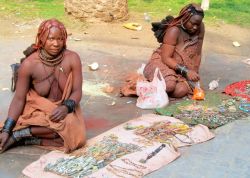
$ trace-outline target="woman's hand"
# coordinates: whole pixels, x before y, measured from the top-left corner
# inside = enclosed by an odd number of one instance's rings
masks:
[[[187,73],[187,79],[191,81],[194,81],[195,82],[200,80],[200,78],[198,74],[194,71],[193,70],[189,70]]]
[[[6,132],[2,132],[0,135],[0,153],[3,147],[7,141],[9,137],[9,134]]]
[[[53,122],[59,122],[59,121],[64,119],[68,113],[68,108],[64,105],[60,105],[62,106],[59,106],[55,109],[53,110],[50,116],[50,120]]]

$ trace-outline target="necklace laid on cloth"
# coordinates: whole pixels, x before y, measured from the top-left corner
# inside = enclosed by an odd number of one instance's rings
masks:
[[[133,138],[133,142],[134,141],[140,144],[141,145],[143,145],[147,147],[148,146],[153,146],[154,145],[152,140],[150,140],[143,138]]]
[[[144,173],[136,169],[126,168],[124,168],[120,166],[110,164],[108,168],[106,169],[111,172],[117,176],[118,176],[122,177],[121,173],[122,174],[126,175],[127,176],[123,176],[126,177],[131,176],[135,178],[138,178],[143,177],[144,174],[142,174]]]
[[[138,169],[146,169],[147,167],[133,162],[129,159],[128,158],[125,158],[121,159],[125,164],[130,165]]]
[[[113,169],[109,167],[105,168],[110,172],[114,174],[116,176],[120,178],[127,178],[125,176],[120,174]]]
[[[134,178],[139,177],[137,178],[143,177],[144,173],[141,171],[140,170],[148,168],[146,166],[136,163],[132,162],[131,160],[127,158],[122,158],[124,159],[121,159],[124,164],[134,167],[132,168],[123,168],[123,167],[111,164],[106,168],[108,171],[112,173],[116,176],[122,178],[126,178],[132,176]]]
[[[64,54],[64,48],[57,56],[53,56],[47,53],[44,49],[40,49],[39,52],[39,58],[42,63],[48,66],[52,67],[56,66],[62,62]]]
[[[185,143],[192,144],[193,142],[190,137],[186,134],[191,131],[191,129],[188,125],[181,123],[175,123],[160,121],[162,122],[154,122],[151,126],[147,127],[142,127],[135,129],[134,133],[137,135],[139,135],[149,140],[163,143],[167,143],[167,144],[171,143],[173,137],[177,139],[181,142]],[[175,135],[182,135],[187,137],[190,141],[191,142],[187,142],[183,140],[182,140],[178,137]]]

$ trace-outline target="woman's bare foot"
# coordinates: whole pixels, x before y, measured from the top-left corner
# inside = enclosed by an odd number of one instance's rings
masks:
[[[11,135],[9,138],[2,148],[2,151],[1,149],[0,154],[4,152],[8,149],[15,143],[16,143],[16,141]]]

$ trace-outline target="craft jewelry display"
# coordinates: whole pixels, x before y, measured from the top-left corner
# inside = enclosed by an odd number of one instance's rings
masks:
[[[175,123],[163,121],[161,122],[156,122],[151,125],[152,126],[146,127],[139,127],[136,129],[134,131],[135,134],[143,137],[151,141],[155,141],[157,142],[170,144],[173,138],[177,138],[180,141],[184,143],[192,144],[193,143],[191,139],[192,138],[189,138],[187,134],[191,129],[188,125],[181,123]],[[183,135],[188,138],[190,142],[183,141],[183,140],[178,137],[178,135]]]
[[[104,167],[114,160],[123,156],[137,151],[141,151],[141,147],[133,144],[122,143],[118,141],[118,137],[114,135],[110,135],[105,137],[99,142],[91,146],[81,149],[77,150],[70,158],[62,158],[57,160],[55,164],[49,163],[43,170],[48,171],[61,175],[76,178],[80,178],[85,176],[91,174],[99,169]]]
[[[136,163],[127,158],[122,158],[124,159],[121,159],[124,164],[127,165],[126,167],[116,166],[118,165],[110,164],[107,168],[107,170],[113,174],[118,177],[125,178],[131,177],[135,178],[139,177],[137,178],[143,177],[144,173],[140,170],[146,169],[147,167],[143,165]],[[127,167],[129,164],[130,168],[127,168]]]
[[[174,117],[183,121],[187,124],[192,125],[202,124],[207,126],[208,128],[213,129],[226,124],[232,121],[243,118],[248,117],[248,113],[244,112],[239,109],[238,108],[239,102],[235,99],[228,99],[223,101],[216,107],[208,107],[202,106],[198,107],[197,105],[192,107],[191,106],[182,107],[178,108],[180,111],[180,113],[175,115]]]
[[[133,141],[139,143],[141,145],[145,146],[145,147],[149,146],[153,146],[154,145],[153,141],[147,139],[141,138],[140,138],[136,137],[138,138],[133,138]]]
[[[138,169],[146,169],[147,167],[143,165],[137,164],[133,162],[129,159],[127,158],[123,158],[125,159],[121,159],[125,164],[130,165]]]
[[[111,164],[107,167],[107,170],[116,176],[122,178],[126,178],[130,177],[130,176],[134,178],[139,177],[137,178],[143,177],[144,173],[140,170],[146,169],[147,167],[141,164],[136,163],[127,158],[124,158],[120,160],[126,165],[130,166],[130,168],[126,168],[119,166]]]
[[[139,178],[144,176],[142,175],[144,175],[142,171],[135,169],[130,168],[126,168],[116,165],[110,164],[107,169],[107,170],[111,172],[117,176],[123,176],[127,178],[129,176],[133,177],[134,178]]]
[[[250,103],[242,103],[239,105],[239,109],[245,112],[246,112],[250,113]]]

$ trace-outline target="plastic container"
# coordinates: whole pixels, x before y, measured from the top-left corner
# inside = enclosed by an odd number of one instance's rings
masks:
[[[205,94],[203,89],[201,89],[200,84],[200,83],[199,81],[195,83],[194,92],[193,90],[193,95],[192,99],[195,100],[204,100],[205,98]]]

